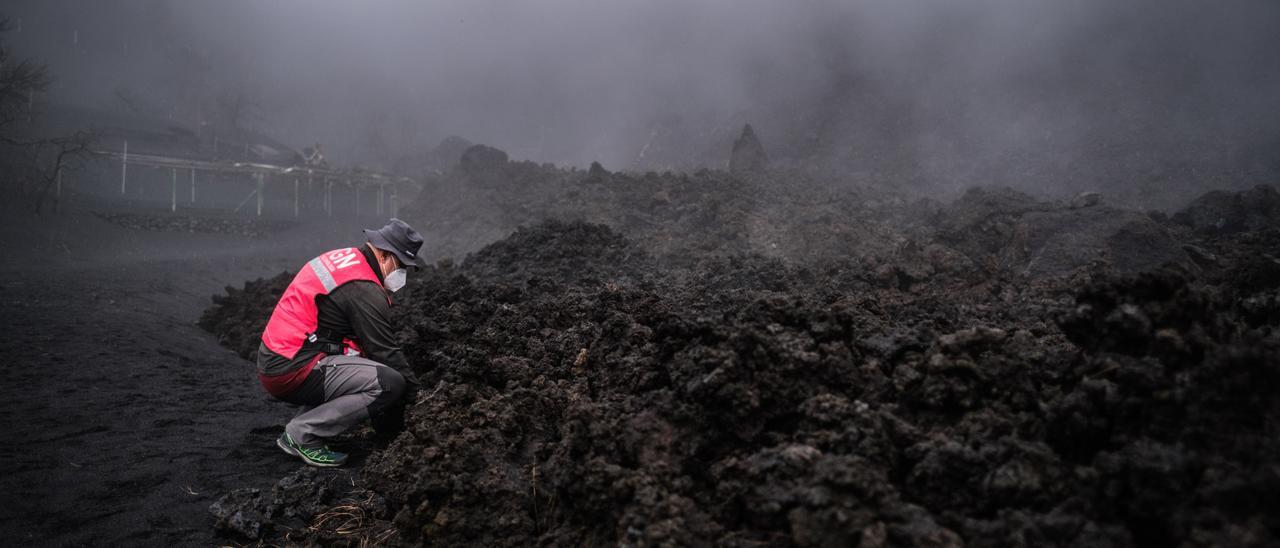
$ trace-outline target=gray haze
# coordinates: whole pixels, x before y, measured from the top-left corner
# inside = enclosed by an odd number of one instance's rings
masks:
[[[813,160],[864,178],[949,186],[985,183],[1060,184],[1070,189],[1110,184],[1241,186],[1265,182],[1280,169],[1280,3],[1270,1],[1114,0],[1051,1],[977,0],[756,1],[732,0],[495,1],[177,0],[97,1],[29,0],[8,3],[2,10],[22,26],[5,36],[6,46],[49,63],[56,79],[48,102],[144,112],[192,125],[220,123],[219,99],[239,94],[258,104],[241,121],[299,149],[319,140],[336,161],[404,171],[443,138],[453,134],[506,149],[513,157],[581,166],[595,159],[614,169],[719,167],[743,122],[752,122],[773,157],[786,161]]]

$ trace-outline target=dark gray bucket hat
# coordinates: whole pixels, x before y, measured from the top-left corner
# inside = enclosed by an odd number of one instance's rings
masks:
[[[406,223],[396,218],[392,218],[386,226],[376,230],[363,229],[369,241],[375,247],[392,253],[407,267],[419,268],[421,264],[418,254],[423,242],[421,235],[414,229]]]

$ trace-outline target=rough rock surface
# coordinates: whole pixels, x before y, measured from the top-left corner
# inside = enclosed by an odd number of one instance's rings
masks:
[[[1280,195],[1272,185],[1260,185],[1250,190],[1241,192],[1213,191],[1202,196],[1174,215],[1173,220],[1200,232],[1212,234],[1219,233],[1231,233],[1280,227]]]
[[[227,286],[224,294],[211,296],[212,305],[203,312],[197,323],[205,330],[217,334],[220,343],[229,347],[246,360],[255,360],[261,335],[279,298],[293,277],[294,273],[283,272],[269,279],[261,278],[246,282],[242,288]]]
[[[1061,276],[1096,262],[1105,264],[1119,273],[1131,274],[1173,263],[1196,269],[1195,263],[1169,231],[1144,213],[1095,204],[1087,207],[1059,206],[1010,189],[976,188],[968,191],[957,201],[939,212],[934,221],[939,240],[955,247],[975,261],[1036,279]]]
[[[1026,213],[1014,226],[1016,237],[1008,245],[1022,247],[1011,249],[1009,254],[1025,260],[1023,274],[1036,278],[1061,275],[1094,261],[1105,261],[1118,272],[1131,274],[1157,268],[1167,263],[1175,263],[1194,269],[1194,264],[1182,247],[1165,229],[1143,213],[1104,206]]]
[[[296,530],[305,530],[315,517],[330,512],[343,496],[350,496],[350,475],[346,472],[324,472],[311,468],[303,467],[278,481],[267,493],[255,488],[240,488],[224,495],[209,507],[215,521],[215,528],[229,537],[252,540],[280,538]],[[376,503],[376,497],[368,497],[364,504],[371,506]]]
[[[1280,303],[1280,232],[1258,230],[1191,242],[1216,258],[1216,267],[1163,269],[1129,276],[1098,260],[1056,277],[1033,280],[982,263],[1032,227],[1099,225],[1105,206],[1070,210],[998,191],[980,191],[967,210],[940,211],[941,241],[905,238],[892,254],[798,262],[749,253],[654,257],[645,246],[598,224],[554,221],[525,228],[456,264],[444,263],[414,276],[400,309],[408,341],[405,351],[427,387],[410,410],[408,431],[367,460],[359,486],[377,494],[377,501],[356,505],[388,542],[505,545],[623,544],[634,545],[1073,545],[1274,544],[1280,532],[1276,441]]]

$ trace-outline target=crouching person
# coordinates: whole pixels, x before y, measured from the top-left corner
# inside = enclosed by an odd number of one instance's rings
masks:
[[[404,406],[416,395],[417,383],[397,343],[390,319],[390,294],[405,286],[407,267],[418,268],[418,255],[423,238],[405,222],[393,218],[383,229],[364,231],[368,240],[360,246],[337,249],[322,254],[304,265],[281,296],[262,335],[257,361],[260,380],[266,391],[278,399],[303,406],[303,411],[288,423],[276,444],[285,452],[313,466],[334,467],[344,464],[348,455],[328,449],[324,441],[368,419],[380,437],[391,435],[403,427]]]

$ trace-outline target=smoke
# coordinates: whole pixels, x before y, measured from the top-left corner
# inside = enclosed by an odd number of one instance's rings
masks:
[[[297,147],[321,141],[335,160],[394,168],[453,133],[508,150],[513,157],[578,165],[598,160],[613,169],[720,167],[741,124],[751,121],[775,159],[822,162],[862,178],[944,187],[979,183],[1054,184],[1069,188],[1105,185],[1238,184],[1279,172],[1275,152],[1280,133],[1280,5],[1269,1],[1138,0],[1129,2],[980,0],[858,1],[659,0],[573,1],[235,0],[218,2],[25,0],[5,9],[26,27],[6,38],[13,46],[49,62],[59,78],[54,95],[59,101],[117,107],[129,97],[153,111],[192,124],[217,119],[216,95],[245,92],[262,105],[263,116],[247,122]]]

